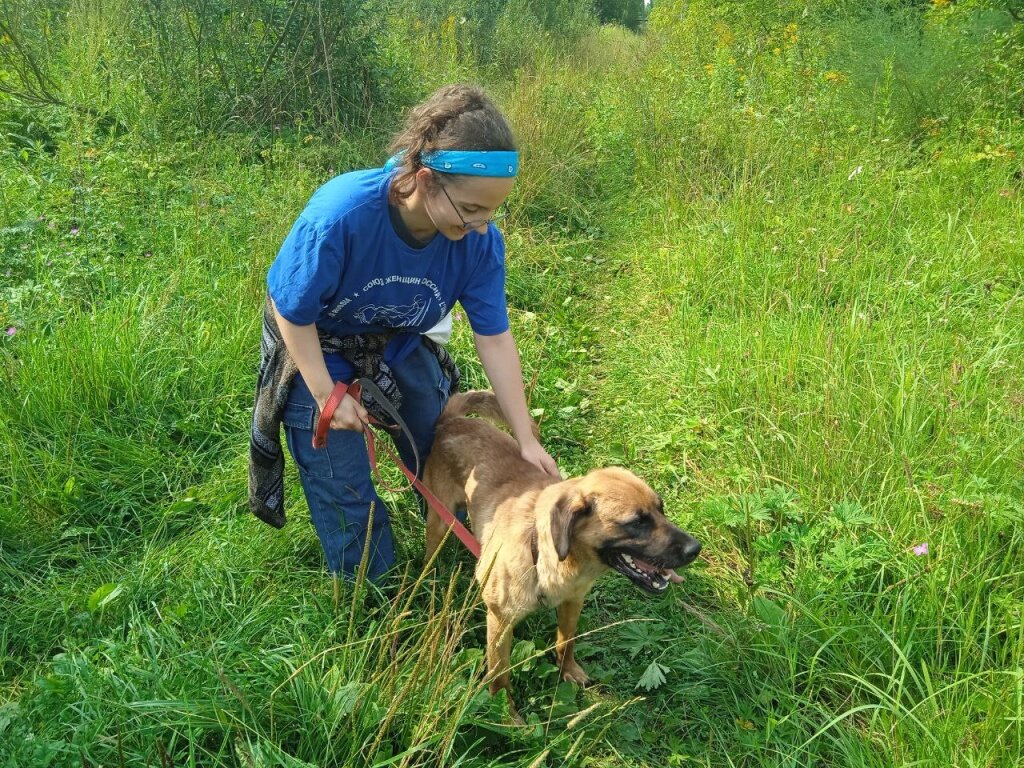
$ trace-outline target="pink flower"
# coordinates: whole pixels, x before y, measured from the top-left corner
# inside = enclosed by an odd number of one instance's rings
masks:
[[[15,326],[11,326],[6,329],[6,335],[9,337],[14,336],[17,330]]]
[[[912,547],[913,554],[917,556],[927,556],[929,553],[929,546],[927,542],[923,542]]]

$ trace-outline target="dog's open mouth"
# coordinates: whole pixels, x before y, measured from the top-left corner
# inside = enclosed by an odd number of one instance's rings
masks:
[[[670,582],[678,583],[684,581],[683,577],[679,575],[672,568],[663,568],[621,552],[611,553],[607,561],[612,568],[626,576],[635,584],[646,591],[655,594],[661,594],[667,587]]]

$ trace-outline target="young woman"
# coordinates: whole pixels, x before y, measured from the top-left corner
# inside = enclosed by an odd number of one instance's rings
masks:
[[[367,376],[394,402],[413,435],[422,466],[433,440],[434,424],[458,379],[458,370],[442,345],[450,334],[452,305],[460,302],[472,327],[480,360],[526,460],[557,477],[557,465],[532,435],[517,347],[510,332],[505,297],[504,240],[494,224],[514,184],[519,162],[514,139],[506,120],[481,89],[466,84],[443,87],[411,112],[404,130],[392,142],[393,157],[383,168],[355,171],[334,178],[317,190],[295,223],[269,271],[259,386],[250,445],[250,507],[260,518],[277,527],[283,526],[283,461],[279,433],[282,424],[331,573],[352,576],[360,564],[368,528],[372,528],[368,577],[377,580],[394,564],[393,537],[386,510],[373,485],[361,427],[374,403],[345,396],[333,416],[326,449],[311,448],[314,427],[335,382]],[[409,467],[415,459],[406,438],[397,437],[399,453]]]

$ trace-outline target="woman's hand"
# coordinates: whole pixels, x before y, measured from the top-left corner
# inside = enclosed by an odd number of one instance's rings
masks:
[[[561,479],[561,475],[559,470],[555,461],[537,441],[533,440],[520,445],[520,454],[523,459],[542,470],[547,474],[557,478]]]
[[[474,335],[476,347],[486,374],[501,408],[520,447],[520,454],[522,458],[551,476],[561,479],[561,475],[555,462],[540,444],[535,434],[536,426],[529,414],[524,393],[522,371],[517,347],[510,331],[491,336]]]
[[[330,429],[347,429],[359,432],[363,432],[363,425],[369,421],[369,416],[365,408],[350,395],[346,394],[341,400],[332,416]],[[315,398],[322,414],[330,393],[322,397],[318,395]]]
[[[335,384],[327,369],[315,325],[295,325],[282,316],[274,305],[275,317],[286,347],[316,401],[322,414],[327,401],[334,388]],[[334,429],[348,429],[362,432],[363,423],[368,421],[368,414],[361,404],[350,396],[344,396],[332,416],[330,427]]]

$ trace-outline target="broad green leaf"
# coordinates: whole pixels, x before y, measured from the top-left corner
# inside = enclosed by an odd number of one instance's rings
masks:
[[[658,688],[666,682],[666,674],[672,670],[660,664],[656,661],[652,661],[643,674],[637,684],[635,688],[644,688],[647,692]]]

